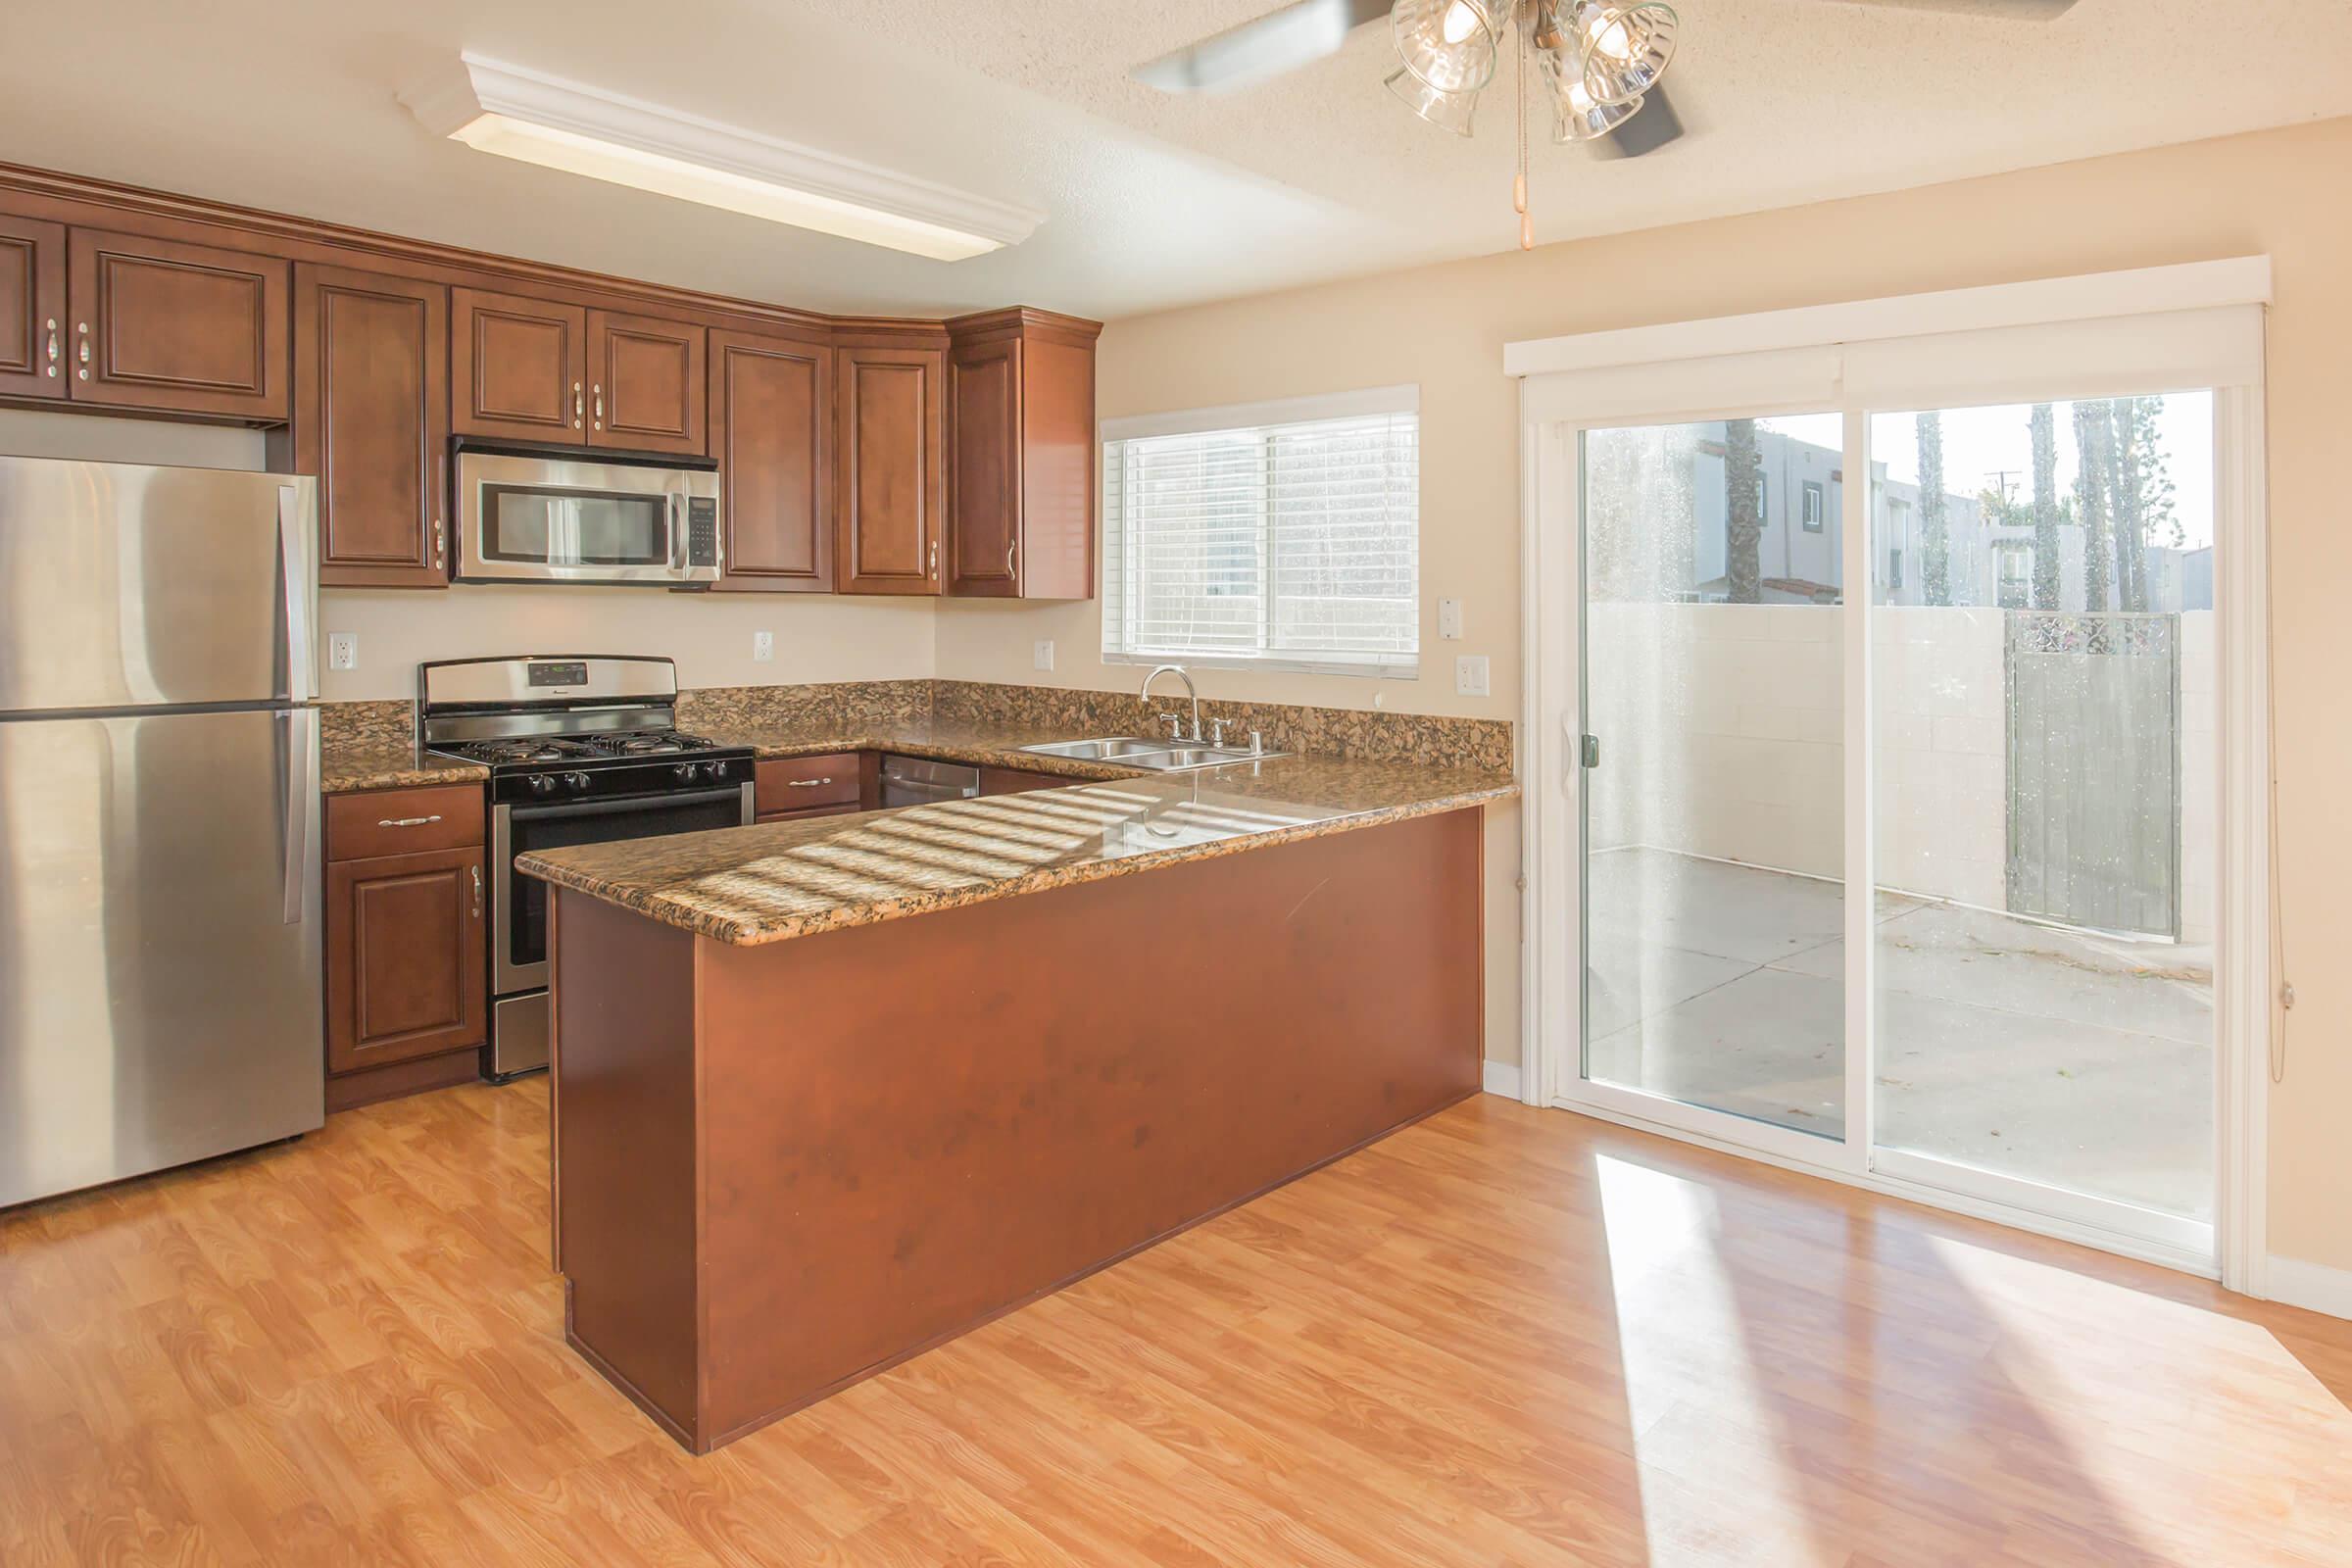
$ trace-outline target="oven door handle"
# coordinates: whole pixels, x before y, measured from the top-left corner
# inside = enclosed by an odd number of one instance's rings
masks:
[[[563,803],[544,806],[514,806],[508,808],[514,823],[541,820],[569,819],[642,811],[668,807],[733,802],[740,798],[742,785],[732,784],[709,789],[600,801]]]

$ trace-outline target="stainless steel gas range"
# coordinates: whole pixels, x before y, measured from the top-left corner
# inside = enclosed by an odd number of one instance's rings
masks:
[[[547,887],[514,870],[515,857],[534,850],[741,825],[754,820],[754,758],[749,748],[730,748],[675,729],[675,663],[667,659],[621,656],[469,659],[420,665],[417,715],[423,749],[489,766],[492,982],[490,1076],[499,1082],[548,1062]]]

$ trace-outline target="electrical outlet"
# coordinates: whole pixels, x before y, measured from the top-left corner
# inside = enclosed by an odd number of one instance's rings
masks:
[[[752,656],[754,662],[772,662],[774,655],[774,640],[772,631],[760,630],[754,632]]]
[[[330,670],[349,671],[357,668],[357,643],[356,634],[338,632],[328,634],[328,663]]]
[[[1457,695],[1483,697],[1490,695],[1489,660],[1486,656],[1458,656],[1455,662]]]
[[[1033,648],[1033,662],[1035,670],[1044,671],[1052,671],[1054,667],[1054,642],[1049,638],[1035,641]]]
[[[1461,603],[1458,599],[1445,598],[1440,601],[1438,620],[1438,634],[1442,639],[1458,640],[1463,636],[1463,623]]]

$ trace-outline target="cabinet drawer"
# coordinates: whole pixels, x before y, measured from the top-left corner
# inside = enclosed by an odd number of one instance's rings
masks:
[[[853,801],[849,803],[759,812],[756,818],[757,823],[765,823],[851,814],[860,809],[858,803]]]
[[[326,858],[336,860],[481,846],[484,842],[484,796],[479,786],[433,786],[328,797],[325,805]]]
[[[859,758],[854,752],[802,758],[766,760],[758,763],[756,783],[756,808],[760,814],[803,809],[812,807],[846,804],[854,806],[859,799]]]

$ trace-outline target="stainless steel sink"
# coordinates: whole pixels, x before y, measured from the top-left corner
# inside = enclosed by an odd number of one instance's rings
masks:
[[[1246,749],[1186,744],[1160,739],[1122,736],[1035,744],[1019,748],[1027,752],[1082,760],[1114,761],[1144,770],[1173,771],[1259,760],[1284,755],[1276,752],[1253,753]]]
[[[1037,744],[1021,747],[1022,751],[1073,759],[1099,760],[1129,758],[1142,754],[1165,751],[1174,743],[1168,741],[1123,736]]]

